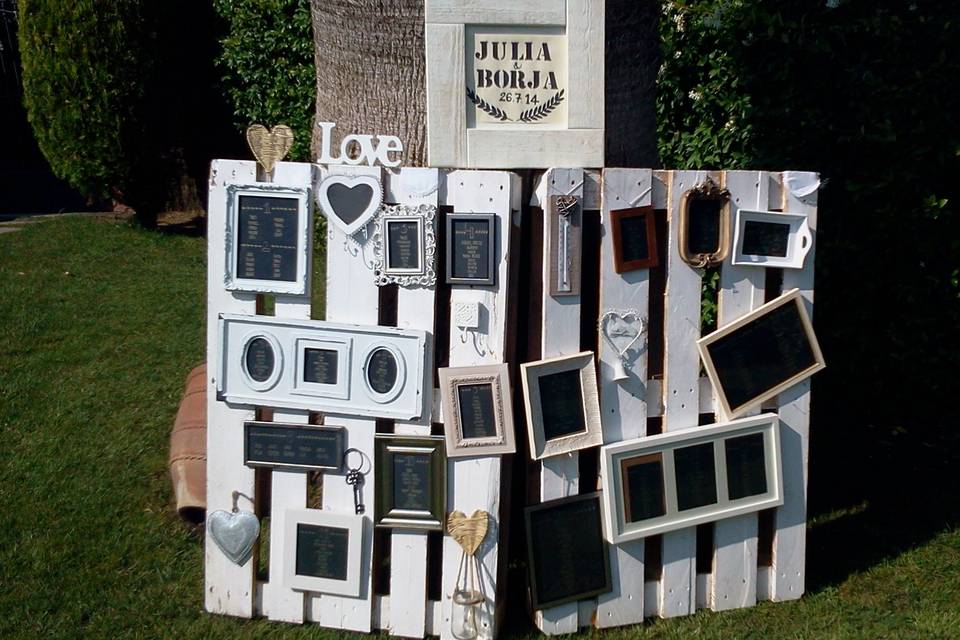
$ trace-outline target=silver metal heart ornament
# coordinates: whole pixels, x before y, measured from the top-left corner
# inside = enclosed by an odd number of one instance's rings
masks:
[[[242,565],[250,558],[254,545],[260,533],[260,524],[256,515],[250,512],[242,511],[229,512],[217,509],[207,516],[207,533],[222,552],[233,562],[238,565]]]
[[[628,353],[645,335],[647,328],[647,322],[645,318],[641,317],[640,312],[634,309],[627,310],[611,310],[604,313],[600,318],[599,327],[600,333],[617,355],[617,362],[614,369],[614,380],[623,380],[629,378],[625,368],[628,359]]]

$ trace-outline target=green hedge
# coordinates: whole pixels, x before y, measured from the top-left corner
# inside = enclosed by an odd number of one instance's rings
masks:
[[[243,132],[250,124],[259,123],[271,126],[282,123],[291,126],[295,134],[295,141],[288,158],[297,161],[309,161],[315,99],[316,80],[309,0],[214,0],[215,9],[226,24],[226,35],[221,39],[222,51],[217,63],[224,72],[223,81],[227,96],[232,106],[236,127]]]

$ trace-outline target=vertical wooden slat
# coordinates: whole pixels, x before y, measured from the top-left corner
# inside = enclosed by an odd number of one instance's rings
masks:
[[[636,310],[646,319],[649,312],[649,268],[618,274],[615,269],[613,235],[610,219],[610,211],[638,206],[649,206],[652,202],[652,171],[639,169],[608,169],[603,172],[602,193],[602,237],[600,273],[600,316],[611,310]],[[629,379],[620,381],[614,380],[614,368],[619,360],[617,354],[605,341],[601,327],[598,346],[599,364],[600,406],[603,423],[604,445],[646,436],[647,404],[647,350],[643,345],[649,340],[646,335],[634,349],[638,354],[628,368]],[[644,539],[610,546],[611,574],[613,591],[598,597],[596,627],[604,628],[642,622],[644,615]]]
[[[465,68],[465,29],[463,24],[429,24],[425,25],[425,47],[427,64],[426,77],[428,102],[427,111],[429,136],[427,140],[429,165],[439,167],[459,167],[467,165],[466,114],[466,97],[464,92]]]

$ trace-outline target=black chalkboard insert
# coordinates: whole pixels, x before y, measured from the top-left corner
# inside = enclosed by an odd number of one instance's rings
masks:
[[[647,260],[650,256],[647,229],[647,220],[645,216],[633,216],[629,217],[621,217],[620,222],[621,262],[629,262],[641,260]]]
[[[294,198],[241,195],[238,199],[237,232],[237,278],[293,282],[297,277],[299,201]]]
[[[315,427],[304,425],[288,425],[277,423],[246,422],[244,426],[245,440],[245,457],[244,462],[250,466],[290,466],[306,468],[340,469],[345,445],[345,433],[342,428],[330,427]]]
[[[399,220],[387,220],[386,225],[386,232],[388,247],[388,268],[402,270],[420,270],[420,246],[419,223],[415,221]]]
[[[731,500],[735,500],[748,497],[765,494],[767,490],[764,438],[762,432],[728,439],[724,441],[727,473],[728,495]]]
[[[467,279],[486,280],[491,277],[490,268],[490,257],[492,250],[491,224],[488,218],[475,220],[461,219],[455,219],[451,221],[452,238],[452,260],[451,277],[458,279]]]
[[[457,386],[460,425],[463,439],[467,440],[493,437],[497,436],[496,417],[496,409],[494,401],[493,384],[488,382],[475,384],[462,384]]]
[[[547,441],[587,431],[580,369],[575,369],[540,376],[538,380],[541,414],[544,436]]]
[[[677,505],[679,512],[717,503],[717,494],[714,452],[714,444],[710,442],[702,444],[679,448],[674,451],[675,476],[677,492]]]
[[[397,383],[398,377],[398,365],[395,355],[388,350],[383,348],[379,348],[373,352],[369,359],[367,371],[367,379],[372,389],[377,393],[384,394],[388,393],[394,388]]]
[[[725,201],[717,198],[702,198],[692,197],[688,203],[687,224],[687,250],[689,254],[713,254],[720,250],[721,246],[720,229],[722,211],[725,205]]]
[[[245,364],[247,372],[251,379],[257,382],[265,382],[270,379],[274,371],[275,363],[275,356],[273,348],[267,339],[258,337],[250,341],[247,346],[245,357]]]
[[[295,571],[297,575],[336,580],[346,580],[349,554],[349,530],[344,528],[297,523],[296,564]]]
[[[627,522],[636,522],[666,515],[662,454],[655,454],[623,459],[621,463],[625,512],[625,518]]]
[[[787,253],[791,227],[789,224],[751,220],[746,220],[744,226],[741,253],[750,256],[786,257]]]
[[[432,477],[432,453],[406,453],[394,452],[393,457],[393,489],[394,509],[418,511],[430,511],[431,507]]]
[[[307,348],[304,351],[304,381],[310,383],[332,385],[336,385],[338,381],[338,365],[339,355],[336,350]]]

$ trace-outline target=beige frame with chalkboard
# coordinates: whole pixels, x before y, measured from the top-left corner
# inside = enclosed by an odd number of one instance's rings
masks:
[[[617,544],[778,506],[783,503],[783,483],[778,415],[763,414],[729,422],[666,433],[608,445],[601,448],[601,479],[603,488],[605,536],[610,543]],[[680,511],[674,455],[677,450],[713,442],[714,478],[717,499],[714,503]],[[626,498],[629,490],[624,481],[623,464],[633,459],[660,456],[664,511],[663,515],[628,523]],[[763,440],[765,491],[737,499],[729,498],[728,468],[725,444],[728,440],[761,433]]]
[[[310,268],[312,252],[313,202],[310,189],[285,186],[267,183],[244,185],[228,185],[227,190],[227,210],[226,214],[224,286],[227,290],[274,294],[310,295]],[[260,197],[271,197],[295,199],[298,205],[297,227],[295,232],[298,244],[296,252],[297,259],[296,278],[292,281],[246,278],[239,275],[237,271],[237,263],[240,242],[239,229],[240,198],[245,196]]]
[[[337,513],[316,509],[288,509],[283,512],[284,522],[284,545],[285,553],[280,571],[282,575],[282,583],[288,588],[300,591],[355,597],[360,597],[361,566],[364,532],[364,517],[360,515]],[[296,570],[297,556],[298,528],[300,524],[326,527],[347,530],[348,534],[347,567],[345,580],[297,574]]]
[[[451,368],[441,368],[438,372],[442,406],[447,457],[456,457],[500,455],[514,453],[516,449],[508,364],[500,364]],[[495,435],[479,438],[464,438],[459,393],[460,386],[489,385],[491,389]]]
[[[708,377],[713,387],[718,402],[727,418],[734,418],[756,407],[823,369],[826,365],[801,293],[799,289],[792,289],[748,314],[697,341],[697,346]],[[750,399],[735,406],[731,406],[718,374],[715,364],[710,352],[710,346],[732,333],[781,307],[790,304],[795,305],[804,331],[804,335],[813,355],[814,363]]]
[[[576,354],[521,364],[521,375],[531,457],[536,460],[572,452],[602,444],[603,440],[599,403],[599,397],[593,351],[589,351]],[[542,377],[568,371],[578,371],[580,376],[581,400],[586,430],[548,440],[545,434],[539,381]]]
[[[443,530],[445,518],[446,498],[446,461],[443,436],[401,436],[390,434],[376,434],[375,439],[375,451],[374,458],[376,485],[374,512],[374,522],[377,528],[391,528]],[[404,509],[397,507],[393,498],[395,485],[393,457],[403,454],[429,456],[430,460],[429,505],[428,509]]]

